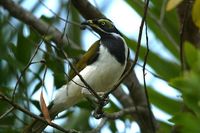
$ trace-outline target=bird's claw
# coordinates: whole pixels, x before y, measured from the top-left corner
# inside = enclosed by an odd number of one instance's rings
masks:
[[[102,105],[105,106],[109,103],[109,97],[107,97],[102,100]]]
[[[93,116],[97,119],[103,118],[101,117],[104,115],[96,113],[94,111]]]
[[[104,113],[103,113],[102,109],[96,108],[92,115],[97,119],[98,119],[102,118]]]
[[[89,99],[89,100],[93,101],[97,104],[101,104],[103,106],[107,105],[109,102],[109,97],[108,96],[104,97],[104,94],[106,93],[102,92],[97,92],[97,93],[101,98],[101,100],[98,99],[91,94],[88,90],[84,88],[83,90],[82,88],[82,91],[83,95]]]

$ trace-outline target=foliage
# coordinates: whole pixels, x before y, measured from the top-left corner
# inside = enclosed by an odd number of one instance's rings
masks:
[[[188,132],[199,132],[200,130],[198,123],[200,122],[200,90],[199,86],[200,78],[200,50],[194,48],[194,46],[187,42],[185,44],[185,53],[186,59],[188,64],[191,69],[187,71],[184,72],[182,76],[172,79],[170,83],[178,89],[182,94],[183,102],[185,105],[187,110],[175,114],[171,121],[176,123],[180,128],[181,132],[185,133]]]

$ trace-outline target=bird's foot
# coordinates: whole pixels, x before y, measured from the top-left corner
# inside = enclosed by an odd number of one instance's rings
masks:
[[[99,119],[103,117],[104,116],[103,107],[107,105],[109,102],[109,97],[107,95],[106,96],[104,92],[97,92],[97,93],[101,98],[100,100],[98,99],[90,93],[87,89],[83,89],[82,92],[82,93],[86,98],[87,100],[91,102],[94,106],[96,106],[94,111],[92,115],[97,119]]]
[[[103,114],[99,114],[94,111],[93,116],[97,119],[99,119],[103,117]]]
[[[106,105],[109,103],[109,97],[108,96],[104,97],[105,93],[103,92],[97,92],[97,94],[103,99],[101,100],[97,99],[96,97],[91,94],[88,90],[84,88],[83,90],[82,88],[82,94],[88,99],[95,102],[97,104],[101,104],[101,106],[105,106]]]
[[[104,116],[103,107],[98,106],[94,111],[92,115],[97,119],[99,119],[103,117]]]
[[[103,96],[102,102],[101,100],[103,106],[106,106],[109,102],[109,97],[108,96],[104,98]]]

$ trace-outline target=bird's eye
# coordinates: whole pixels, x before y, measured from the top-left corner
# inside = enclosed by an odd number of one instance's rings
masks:
[[[101,22],[101,24],[103,27],[106,23],[105,22]]]

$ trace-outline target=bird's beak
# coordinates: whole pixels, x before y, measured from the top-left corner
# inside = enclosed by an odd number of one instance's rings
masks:
[[[100,34],[100,32],[105,32],[93,21],[95,20],[88,20],[86,21],[82,23],[81,22],[82,28],[83,29],[89,28],[90,29],[91,28],[96,32]]]
[[[81,25],[85,25],[86,27],[86,25],[91,26],[93,25],[93,21],[92,20],[88,20],[86,21],[81,23]]]
[[[87,28],[89,25],[89,27],[98,29],[98,26],[92,21],[94,20],[88,20],[86,21],[81,23],[82,27],[81,27],[83,30]]]

